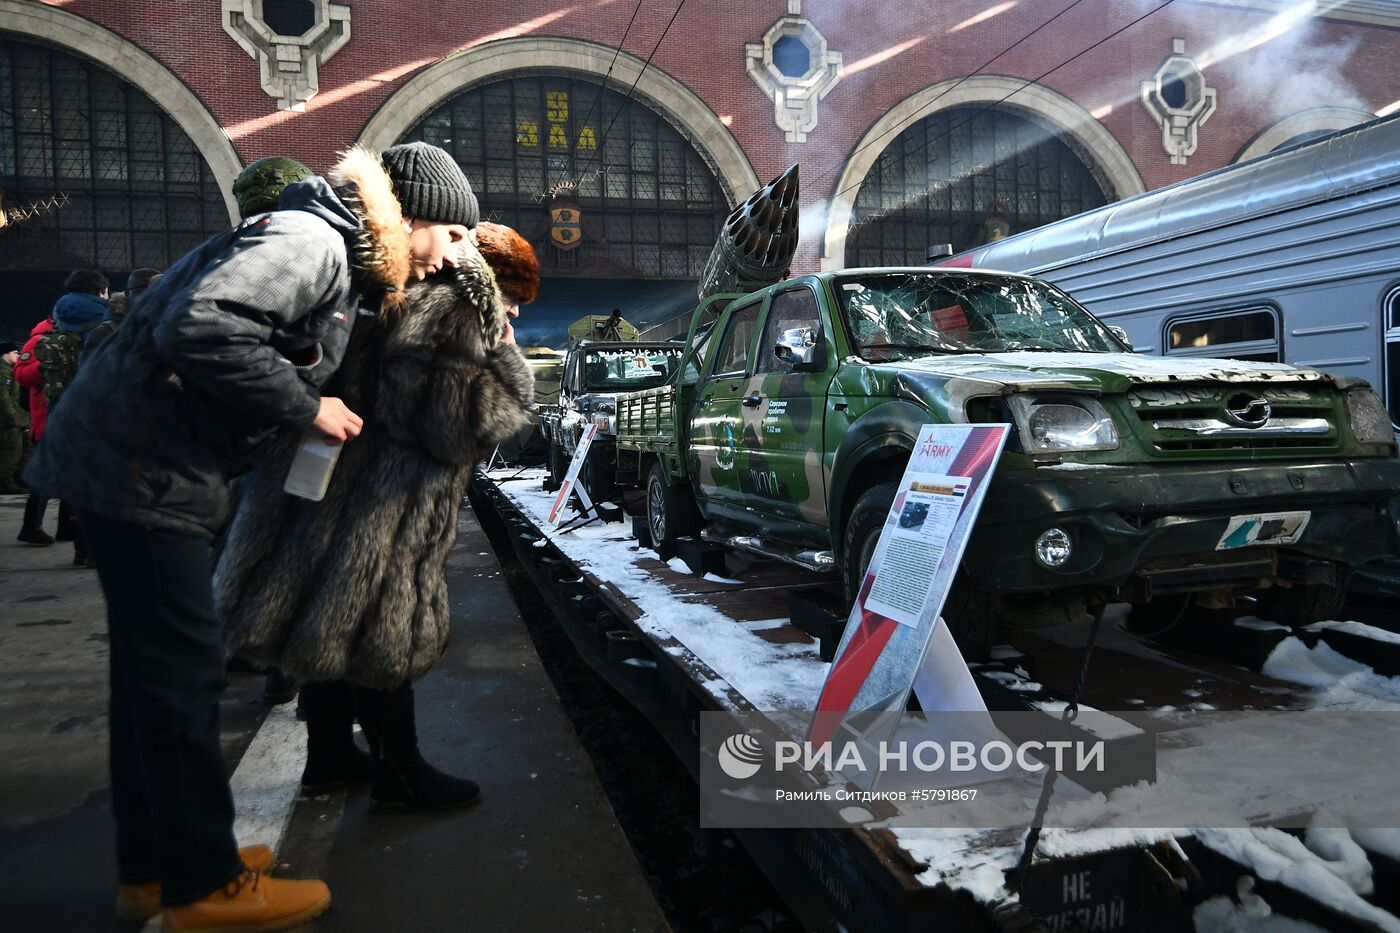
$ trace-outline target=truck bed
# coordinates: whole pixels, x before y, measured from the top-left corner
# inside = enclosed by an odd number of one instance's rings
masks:
[[[677,455],[679,451],[676,410],[676,388],[672,383],[661,387],[624,394],[617,398],[616,419],[617,444],[620,450],[630,450],[639,453],[651,453]]]

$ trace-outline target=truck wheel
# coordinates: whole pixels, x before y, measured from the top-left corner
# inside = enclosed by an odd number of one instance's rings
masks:
[[[562,483],[567,469],[561,446],[552,438],[548,446],[547,462],[550,486],[554,489],[558,489]]]
[[[959,568],[941,614],[966,660],[985,660],[989,658],[996,634],[995,598],[975,589],[963,570]],[[863,582],[886,518],[897,491],[897,483],[880,484],[868,490],[858,499],[847,524],[843,549],[847,598],[853,604]]]
[[[580,477],[590,496],[595,502],[612,501],[616,496],[616,487],[610,471],[601,468],[594,455],[594,451],[590,451],[590,458],[584,462]],[[598,456],[603,452],[598,451]]]
[[[1298,627],[1321,621],[1333,620],[1339,617],[1347,596],[1348,582],[1344,577],[1340,584],[1301,584],[1290,587],[1277,587],[1264,590],[1259,594],[1257,612],[1260,617],[1288,627]]]
[[[658,461],[652,464],[648,477],[646,491],[646,509],[647,525],[652,547],[659,550],[663,544],[673,543],[676,538],[694,534],[700,528],[700,516],[693,497],[687,487],[674,487],[669,484],[662,464]]]

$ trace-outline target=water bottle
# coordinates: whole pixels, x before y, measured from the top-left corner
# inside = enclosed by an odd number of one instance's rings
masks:
[[[312,501],[321,501],[327,489],[335,466],[343,446],[340,442],[330,441],[319,431],[312,429],[303,436],[284,483],[284,492]]]

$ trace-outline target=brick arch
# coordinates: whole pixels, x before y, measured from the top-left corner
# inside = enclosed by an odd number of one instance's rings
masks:
[[[821,263],[821,269],[844,269],[847,242],[854,206],[862,184],[883,150],[899,136],[900,131],[939,111],[955,107],[981,104],[999,106],[1032,118],[1057,130],[1089,163],[1089,167],[1112,189],[1106,193],[1112,201],[1145,192],[1146,188],[1130,156],[1113,135],[1085,109],[1066,96],[1036,83],[1026,84],[1025,79],[996,75],[974,75],[945,80],[911,95],[894,106],[870,127],[853,149],[834,188],[829,210]]]
[[[416,74],[377,108],[360,134],[360,143],[379,151],[398,142],[415,123],[453,95],[487,80],[526,70],[545,70],[602,79],[612,67],[610,85],[626,89],[636,80],[635,96],[682,129],[701,156],[712,166],[732,205],[759,187],[760,181],[741,146],[717,115],[701,98],[675,78],[625,52],[615,56],[615,49],[593,43],[557,37],[532,37],[501,40],[471,47],[446,58]]]
[[[1237,164],[1268,153],[1287,141],[1305,133],[1338,131],[1375,119],[1375,115],[1367,111],[1349,107],[1315,107],[1286,117],[1268,127],[1243,148],[1234,160]]]
[[[231,191],[232,184],[243,166],[227,133],[202,102],[176,74],[138,46],[116,33],[75,14],[32,0],[0,0],[0,31],[43,41],[90,59],[134,86],[157,103],[191,140],[217,181],[231,222],[238,219],[237,206]]]

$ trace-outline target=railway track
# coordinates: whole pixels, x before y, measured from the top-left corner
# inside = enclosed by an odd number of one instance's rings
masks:
[[[1025,830],[907,830],[874,827],[848,829],[736,830],[736,835],[803,924],[811,929],[1124,930],[1193,930],[1193,919],[1265,911],[1337,930],[1400,929],[1395,915],[1400,865],[1385,846],[1366,850],[1375,891],[1339,899],[1268,876],[1258,863],[1302,836],[1268,828],[1181,834],[1163,830],[1088,832],[1045,830],[1041,857],[1027,870],[1017,898],[1000,889],[1002,874],[1020,855]],[[693,777],[699,774],[698,721],[700,712],[780,709],[817,692],[834,635],[822,629],[821,606],[831,607],[832,582],[774,561],[735,568],[700,548],[666,558],[638,545],[625,522],[549,531],[544,519],[551,497],[541,489],[542,471],[497,472],[474,479],[469,498],[505,558],[519,561],[579,655],[654,726]],[[1318,689],[1276,676],[1279,656],[1384,675],[1400,674],[1400,636],[1361,624],[1323,624],[1299,633],[1256,620],[1195,619],[1157,641],[1145,642],[1122,630],[1121,611],[1109,610],[1080,702],[1101,711],[1304,710],[1317,704]],[[992,661],[973,670],[989,708],[1059,710],[1069,697],[1084,654],[1084,625],[1013,630]]]

